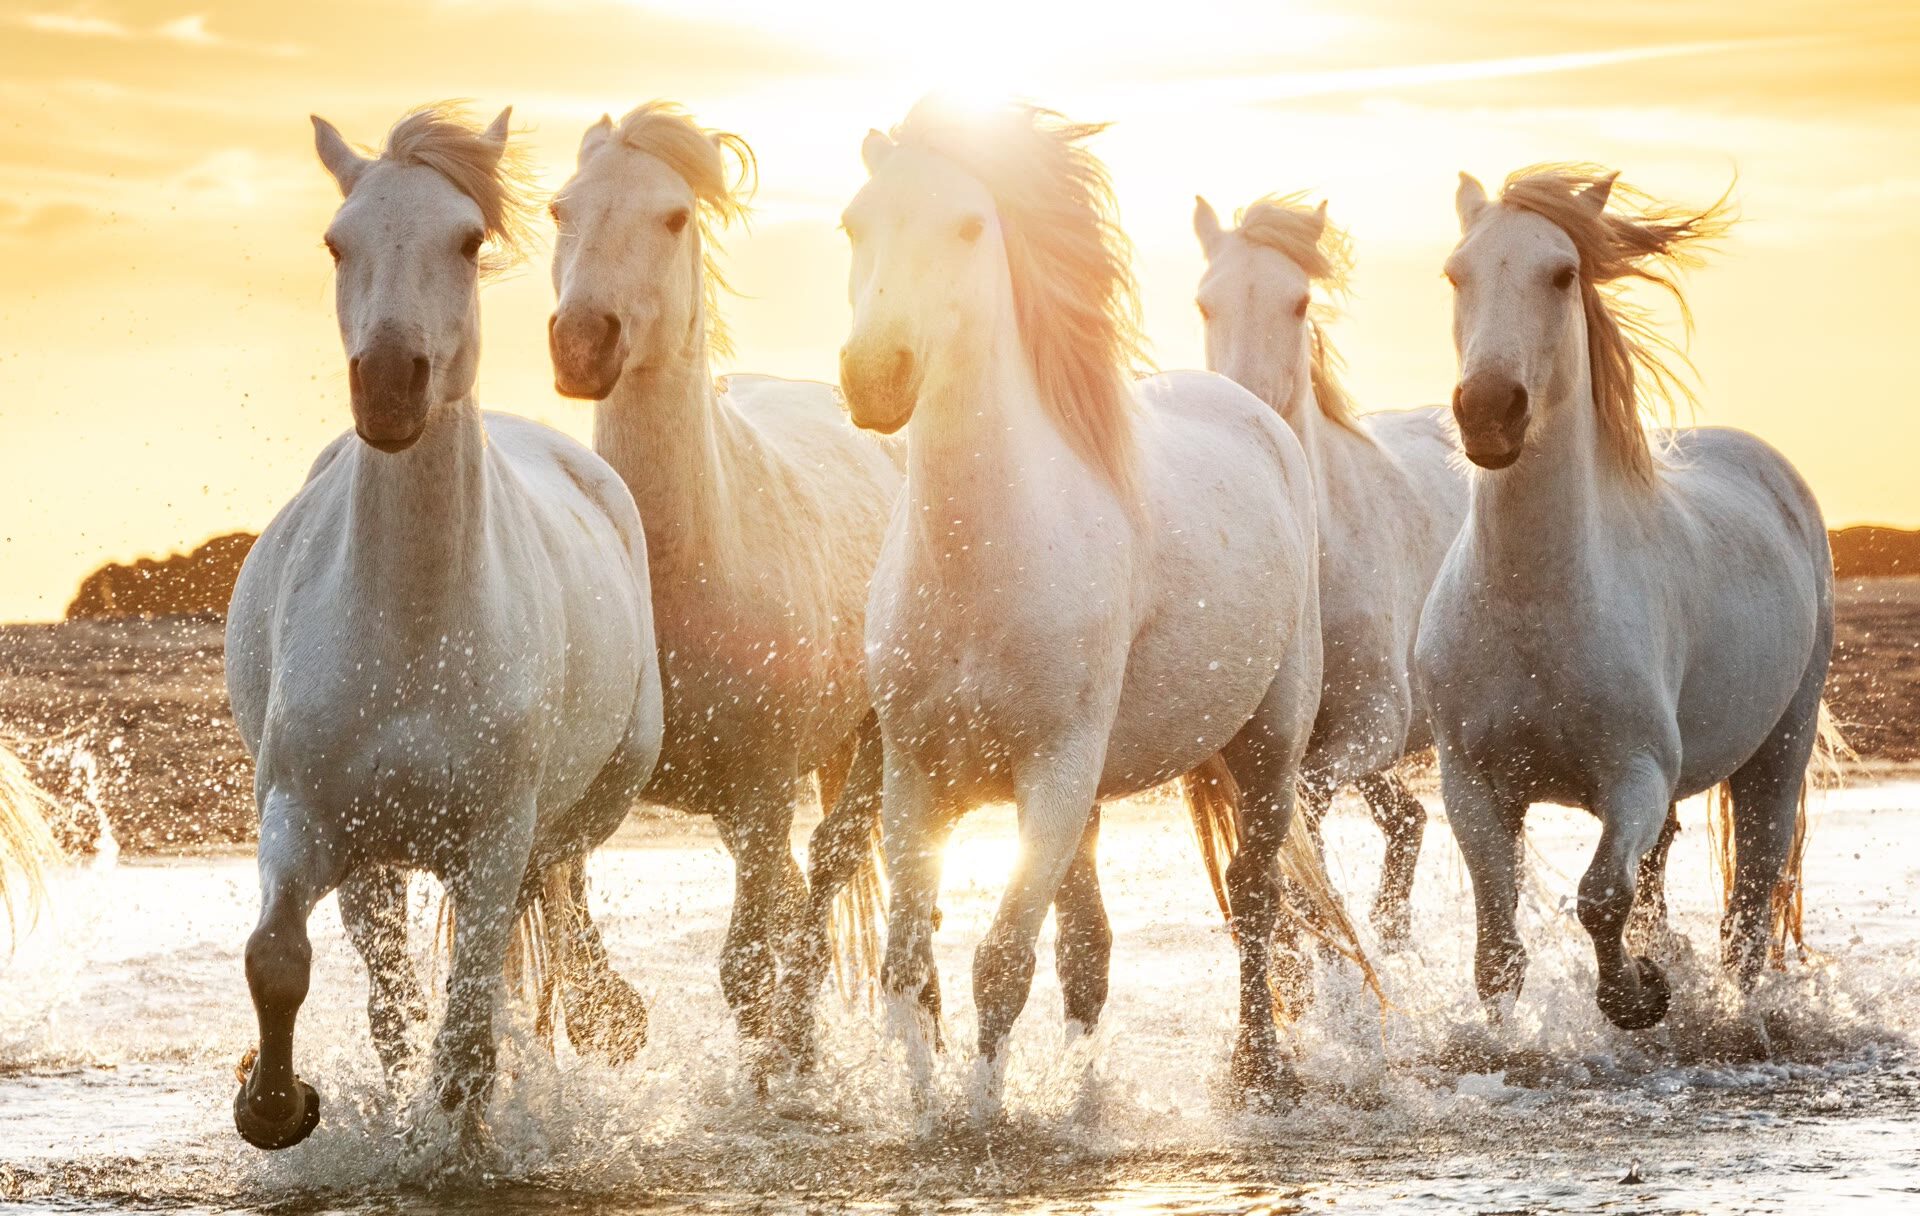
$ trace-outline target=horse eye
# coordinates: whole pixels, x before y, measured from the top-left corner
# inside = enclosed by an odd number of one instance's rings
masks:
[[[1553,274],[1552,285],[1557,290],[1564,290],[1572,286],[1575,276],[1574,270],[1570,267],[1562,267]]]
[[[1207,322],[1212,320],[1213,316],[1212,310],[1204,303],[1197,303],[1196,307],[1203,322]]]
[[[342,260],[342,253],[340,247],[331,236],[323,237],[323,243],[333,261],[337,264]]]
[[[461,247],[462,256],[471,261],[477,258],[484,240],[484,234],[479,232],[472,232],[464,240]]]
[[[1294,311],[1295,318],[1305,318],[1307,314],[1309,306],[1309,298],[1303,296],[1295,306]]]
[[[671,213],[666,220],[666,226],[670,232],[677,235],[682,232],[690,221],[690,211],[683,208]]]
[[[970,216],[961,221],[958,231],[959,238],[964,242],[971,243],[978,240],[984,230],[984,220],[978,216]]]

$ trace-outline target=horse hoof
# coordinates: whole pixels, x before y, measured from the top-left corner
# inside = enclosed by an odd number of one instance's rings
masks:
[[[1300,1085],[1292,1070],[1281,1062],[1277,1051],[1270,1043],[1262,1048],[1241,1044],[1236,1046],[1231,1062],[1230,1075],[1236,1101],[1241,1108],[1256,1113],[1269,1113],[1292,1103],[1300,1094]]]
[[[617,1067],[631,1062],[645,1046],[648,1038],[649,1016],[645,1001],[631,983],[617,975],[609,975],[605,980],[586,991],[570,995],[565,1005],[567,1034],[577,1050]]]
[[[1670,1004],[1671,990],[1662,970],[1648,958],[1635,957],[1640,985],[1636,993],[1628,994],[1602,986],[1598,995],[1600,1008],[1609,1021],[1620,1029],[1632,1031],[1648,1029],[1658,1024],[1665,1018]]]
[[[316,1091],[306,1082],[296,1079],[295,1091],[299,1106],[292,1118],[278,1124],[260,1118],[251,1111],[245,1085],[241,1087],[234,1104],[235,1128],[246,1142],[261,1150],[274,1151],[294,1146],[305,1140],[320,1122],[320,1101]]]

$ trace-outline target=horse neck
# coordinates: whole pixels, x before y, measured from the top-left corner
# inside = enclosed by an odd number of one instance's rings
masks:
[[[1549,392],[1518,460],[1505,471],[1475,470],[1470,480],[1468,526],[1484,559],[1504,575],[1499,585],[1509,593],[1533,585],[1565,589],[1568,573],[1582,569],[1593,557],[1606,509],[1622,490],[1602,453],[1583,326],[1578,342],[1568,342],[1556,361]]]
[[[725,507],[730,450],[743,436],[713,384],[703,304],[697,304],[686,341],[654,366],[627,371],[595,410],[594,447],[627,483],[641,515],[651,559],[657,567],[712,548],[732,533],[736,514]]]
[[[1062,467],[1080,467],[1080,459],[1045,412],[1029,356],[1017,328],[1009,299],[980,354],[974,358],[960,352],[929,364],[909,429],[907,485],[911,517],[934,552],[950,559],[993,557],[993,551],[975,541],[1004,533],[1026,514],[1025,491],[1034,484],[1058,484]]]
[[[421,437],[404,452],[383,453],[356,442],[347,552],[360,581],[376,589],[371,601],[395,631],[433,619],[443,604],[467,599],[455,590],[472,582],[483,570],[487,521],[486,440],[478,407],[470,395],[433,408]]]

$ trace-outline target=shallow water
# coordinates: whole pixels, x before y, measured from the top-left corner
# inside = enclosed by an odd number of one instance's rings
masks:
[[[1669,893],[1679,934],[1671,1018],[1652,1032],[1614,1031],[1592,1007],[1592,956],[1571,909],[1574,884],[1598,831],[1584,815],[1539,807],[1529,821],[1534,855],[1523,923],[1533,962],[1515,1017],[1491,1033],[1471,989],[1471,903],[1462,865],[1443,821],[1431,824],[1416,895],[1414,950],[1377,958],[1392,1006],[1384,1015],[1344,964],[1322,964],[1321,997],[1292,1037],[1304,1095],[1295,1108],[1269,1117],[1234,1112],[1222,1090],[1232,1027],[1234,963],[1179,806],[1145,799],[1108,810],[1101,867],[1115,932],[1112,997],[1098,1032],[1065,1050],[1049,933],[1009,1065],[1003,1118],[975,1122],[968,1052],[950,1049],[936,1064],[934,1110],[918,1115],[883,1018],[829,996],[821,1072],[754,1095],[718,990],[715,961],[732,887],[729,863],[705,823],[639,823],[593,861],[594,900],[617,964],[650,998],[653,1040],[637,1062],[619,1070],[538,1047],[518,1010],[490,1120],[500,1154],[489,1177],[454,1171],[433,1118],[383,1087],[365,1026],[363,973],[328,900],[314,916],[315,970],[297,1041],[300,1072],[322,1092],[324,1121],[306,1145],[272,1156],[247,1148],[231,1130],[232,1066],[254,1034],[239,954],[257,909],[251,857],[111,862],[63,876],[53,912],[0,968],[0,1202],[41,1210],[319,1211],[888,1212],[1746,1211],[1920,1209],[1920,848],[1920,784],[1857,786],[1818,806],[1808,856],[1808,938],[1819,956],[1768,979],[1756,1002],[1766,1045],[1714,974],[1716,898],[1697,805],[1671,855]],[[971,1041],[970,961],[1012,857],[1011,814],[999,808],[966,819],[950,849],[938,946],[953,1044]],[[1380,836],[1351,806],[1326,825],[1335,880],[1363,910],[1377,874]],[[434,891],[416,883],[417,959],[428,968]]]

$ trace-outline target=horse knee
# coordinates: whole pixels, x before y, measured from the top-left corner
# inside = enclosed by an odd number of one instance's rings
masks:
[[[311,945],[301,925],[269,920],[262,923],[249,938],[243,957],[250,991],[258,1009],[277,1012],[291,1012],[302,1004],[309,990],[312,954]]]
[[[1608,865],[1595,865],[1583,876],[1578,891],[1577,910],[1580,923],[1598,941],[1619,938],[1632,909],[1634,897],[1634,883],[1624,871]]]

